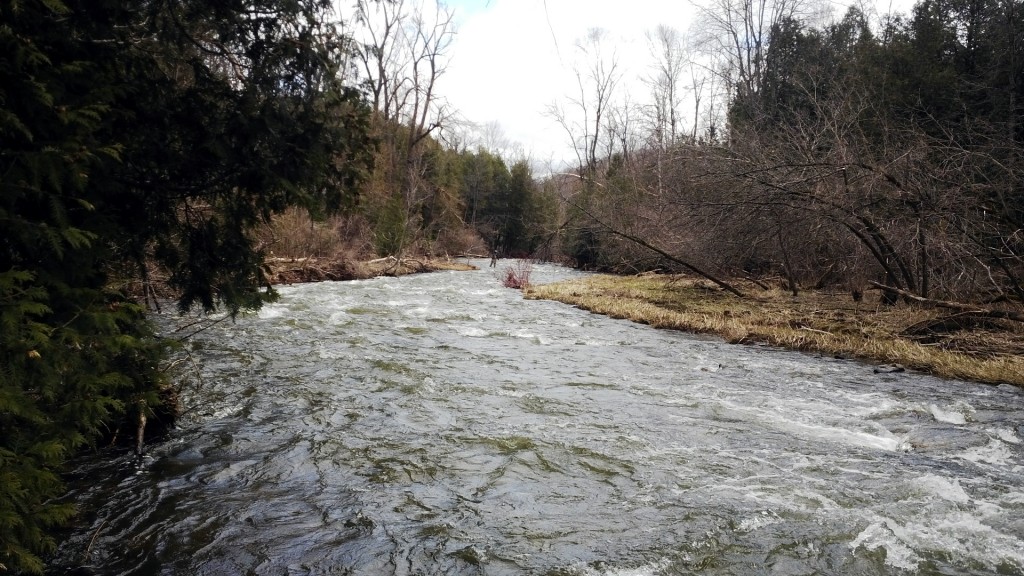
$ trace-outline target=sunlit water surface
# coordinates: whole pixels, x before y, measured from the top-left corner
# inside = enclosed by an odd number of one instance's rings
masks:
[[[255,315],[217,325],[192,339],[186,416],[169,439],[151,447],[142,462],[126,456],[113,473],[98,462],[83,462],[74,491],[88,522],[60,547],[57,570],[86,563],[98,574],[488,574],[611,575],[732,574],[1023,574],[1024,563],[1024,397],[1021,390],[942,380],[910,373],[876,374],[868,365],[657,330],[547,301],[528,301],[500,284],[484,260],[479,271],[282,287],[280,301]],[[554,266],[537,266],[535,283],[576,275]]]

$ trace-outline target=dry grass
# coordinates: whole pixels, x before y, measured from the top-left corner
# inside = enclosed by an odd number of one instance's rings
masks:
[[[1008,383],[1024,387],[1024,324],[990,320],[957,328],[907,330],[950,315],[950,311],[903,304],[888,306],[868,302],[854,303],[849,295],[806,292],[795,298],[779,290],[764,291],[751,284],[743,289],[754,296],[743,300],[696,278],[647,275],[630,277],[601,275],[525,289],[526,298],[559,300],[601,314],[648,324],[655,327],[716,334],[733,343],[763,343],[790,349],[861,359],[882,364],[895,364],[941,376],[990,383]]]

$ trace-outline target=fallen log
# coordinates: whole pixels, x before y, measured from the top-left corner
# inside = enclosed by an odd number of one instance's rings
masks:
[[[966,312],[976,316],[991,318],[1004,319],[1020,322],[1024,322],[1024,313],[1012,310],[983,308],[976,305],[940,300],[919,296],[902,289],[889,286],[872,281],[868,283],[879,289],[889,293],[895,294],[912,301],[937,307]]]

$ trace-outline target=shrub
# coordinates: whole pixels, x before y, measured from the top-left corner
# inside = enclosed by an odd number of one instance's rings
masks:
[[[502,283],[505,287],[519,289],[527,288],[530,284],[530,278],[532,271],[532,263],[530,260],[520,259],[513,265],[506,268],[503,274]]]

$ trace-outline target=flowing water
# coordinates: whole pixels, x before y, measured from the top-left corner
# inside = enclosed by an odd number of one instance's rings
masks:
[[[870,365],[719,341],[610,319],[554,302],[523,300],[519,292],[502,287],[484,260],[479,271],[283,287],[281,300],[255,315],[213,327],[191,339],[192,376],[198,387],[185,395],[190,411],[168,440],[151,447],[142,462],[126,456],[112,474],[109,465],[83,463],[74,492],[90,523],[62,544],[56,566],[88,564],[96,574],[255,575],[304,574],[672,575],[677,574],[1023,574],[1024,558],[1024,393],[1019,389],[942,380],[910,373],[876,374]],[[556,267],[537,266],[535,282],[576,274]]]

